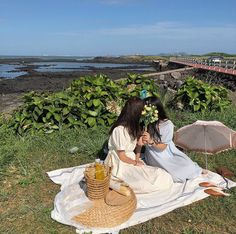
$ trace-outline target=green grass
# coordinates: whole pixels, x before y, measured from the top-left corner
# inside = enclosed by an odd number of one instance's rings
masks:
[[[79,165],[93,161],[101,147],[107,136],[108,130],[102,128],[95,130],[88,129],[74,130],[65,130],[47,135],[37,133],[22,137],[18,137],[3,124],[0,128],[0,195],[0,233],[67,233],[76,233],[74,228],[56,222],[50,218],[50,213],[53,208],[53,203],[55,195],[59,192],[60,187],[52,183],[47,176],[46,172],[52,170]],[[209,234],[236,233],[236,194],[229,197],[223,198],[210,197],[182,208],[177,209],[167,214],[121,231],[121,233],[169,233],[192,234],[203,233]],[[230,110],[223,113],[215,113],[193,114],[184,112],[174,111],[169,112],[171,118],[177,128],[193,122],[198,119],[207,120],[219,120],[236,131],[236,108],[232,107]],[[236,173],[236,151],[232,150],[208,157],[209,165],[209,169],[214,171],[217,166],[226,166]],[[205,163],[205,159],[203,155],[198,153],[186,152],[190,157],[204,167]],[[80,150],[74,154],[70,154],[67,150],[76,145]]]

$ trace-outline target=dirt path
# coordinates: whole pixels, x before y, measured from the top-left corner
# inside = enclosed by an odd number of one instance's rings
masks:
[[[16,93],[14,94],[4,94],[0,95],[0,113],[9,114],[18,107],[22,104],[22,100],[21,98],[23,94],[21,93]]]
[[[160,72],[151,73],[143,75],[146,77],[161,75],[171,74],[172,73],[177,72],[181,72],[196,69],[192,67],[185,67],[187,68],[182,68],[171,70],[164,71]]]

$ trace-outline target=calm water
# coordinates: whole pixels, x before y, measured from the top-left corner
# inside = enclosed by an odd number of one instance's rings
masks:
[[[102,63],[91,63],[71,62],[36,62],[38,63],[33,63],[29,65],[35,65],[39,67],[35,69],[35,71],[40,72],[62,72],[83,71],[91,71],[92,68],[102,69],[103,68],[111,68],[116,69],[114,68],[130,71],[128,70],[141,71],[154,71],[156,70],[152,67],[148,65],[132,64],[124,64]],[[0,78],[4,78],[11,79],[15,78],[19,76],[26,75],[27,73],[28,72],[18,71],[16,70],[22,67],[22,65],[12,64],[0,64]],[[23,65],[26,66],[27,64]]]
[[[57,72],[74,71],[78,70],[85,71],[90,71],[92,67],[93,68],[99,68],[97,69],[106,68],[118,68],[128,70],[129,68],[127,67],[138,67],[138,68],[134,70],[143,70],[153,71],[154,69],[150,66],[146,65],[134,64],[123,64],[103,63],[86,63],[64,62],[40,62],[36,63],[33,63],[33,65],[41,66],[39,68],[35,69],[36,71],[41,72]],[[131,69],[133,70],[134,69],[130,68]]]
[[[27,72],[19,71],[16,70],[20,68],[23,67],[19,65],[5,64],[0,64],[0,78],[4,78],[11,79],[15,78],[19,76],[27,74]]]

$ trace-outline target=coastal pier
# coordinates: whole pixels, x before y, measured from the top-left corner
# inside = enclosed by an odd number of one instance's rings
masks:
[[[202,69],[212,71],[228,74],[236,76],[236,60],[228,59],[229,60],[223,59],[216,62],[214,60],[204,59],[195,58],[189,57],[172,57],[171,59],[170,57],[169,63],[171,63],[193,67],[198,69]]]

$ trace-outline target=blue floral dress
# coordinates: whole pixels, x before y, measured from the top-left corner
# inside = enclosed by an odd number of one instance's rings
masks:
[[[192,179],[197,177],[202,173],[202,169],[197,163],[192,161],[189,157],[177,148],[172,140],[173,139],[174,127],[173,123],[169,120],[159,123],[159,129],[162,143],[166,144],[168,146],[162,151],[153,146],[147,145],[145,150],[145,154],[144,154],[147,165],[159,167],[165,169],[168,173],[172,175],[173,180],[176,182],[184,182],[188,179]]]

